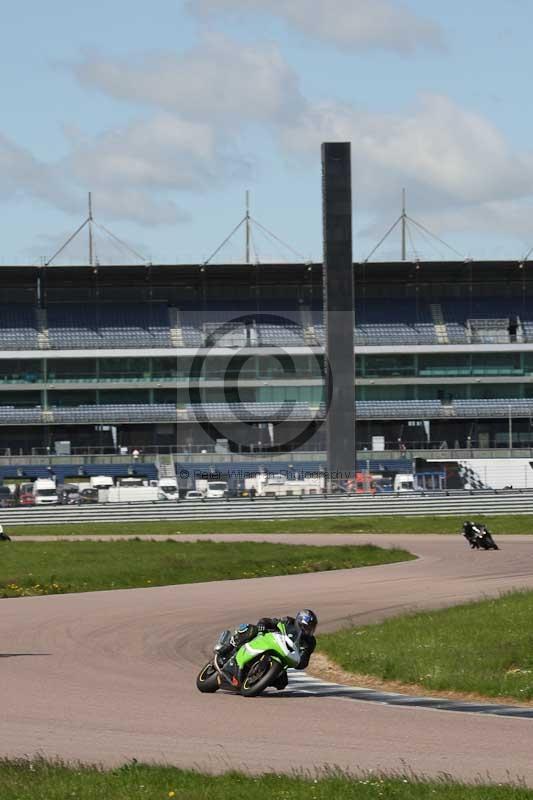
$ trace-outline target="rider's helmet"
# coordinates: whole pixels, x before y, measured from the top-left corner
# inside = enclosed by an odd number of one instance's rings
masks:
[[[296,614],[295,621],[296,626],[305,634],[312,635],[316,628],[318,621],[317,615],[311,610],[305,609],[300,611]]]

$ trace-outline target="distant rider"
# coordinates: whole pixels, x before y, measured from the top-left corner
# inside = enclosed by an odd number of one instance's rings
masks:
[[[463,524],[463,535],[469,543],[471,548],[475,548],[476,539],[480,538],[482,536],[483,532],[480,527],[471,521],[465,521]]]
[[[242,645],[254,638],[259,634],[277,630],[278,622],[285,624],[289,636],[298,642],[298,647],[301,655],[299,663],[295,668],[301,671],[307,667],[311,656],[316,647],[316,641],[314,634],[318,621],[317,615],[310,609],[299,610],[295,617],[287,616],[280,618],[274,618],[264,617],[258,620],[257,624],[244,623],[235,630],[228,645],[228,652],[233,651],[233,655],[224,666],[232,675],[232,685],[239,685],[242,677],[233,656]],[[284,670],[273,685],[279,690],[285,689],[288,682],[287,674]]]

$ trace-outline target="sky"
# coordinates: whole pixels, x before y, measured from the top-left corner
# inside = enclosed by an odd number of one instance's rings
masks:
[[[440,2],[433,0],[237,0],[105,0],[84,4],[66,0],[28,1],[3,8],[0,65],[0,264],[46,263],[86,218],[88,191],[92,196],[97,257],[101,262],[126,263],[138,258],[106,234],[107,229],[143,258],[154,263],[201,263],[208,259],[244,217],[246,191],[250,192],[250,214],[261,226],[252,224],[252,257],[259,262],[322,258],[322,231],[320,143],[326,141],[352,142],[354,260],[364,260],[400,214],[402,187],[406,190],[408,215],[439,238],[431,238],[412,222],[408,227],[408,256],[419,258],[522,259],[533,246],[533,160],[529,41],[533,20],[533,4],[527,0],[479,0]],[[87,263],[88,248],[86,227],[53,263]],[[227,263],[245,259],[243,226],[212,260]],[[400,258],[400,237],[398,227],[373,256],[374,261]]]

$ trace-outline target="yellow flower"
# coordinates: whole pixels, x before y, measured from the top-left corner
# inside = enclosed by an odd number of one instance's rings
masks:
[[[171,798],[175,796],[175,791],[172,791],[172,790],[168,792],[168,797]]]

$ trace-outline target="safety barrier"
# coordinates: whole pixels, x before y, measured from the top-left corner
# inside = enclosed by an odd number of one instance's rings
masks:
[[[467,519],[478,514],[533,514],[533,490],[523,490],[498,494],[493,492],[459,493],[452,495],[443,494],[375,496],[311,496],[274,499],[270,498],[242,499],[172,502],[143,502],[77,506],[34,507],[0,510],[0,522],[5,525],[64,524],[115,521],[115,522],[168,520],[283,519],[340,516],[354,517],[378,515],[390,516],[457,515]]]

